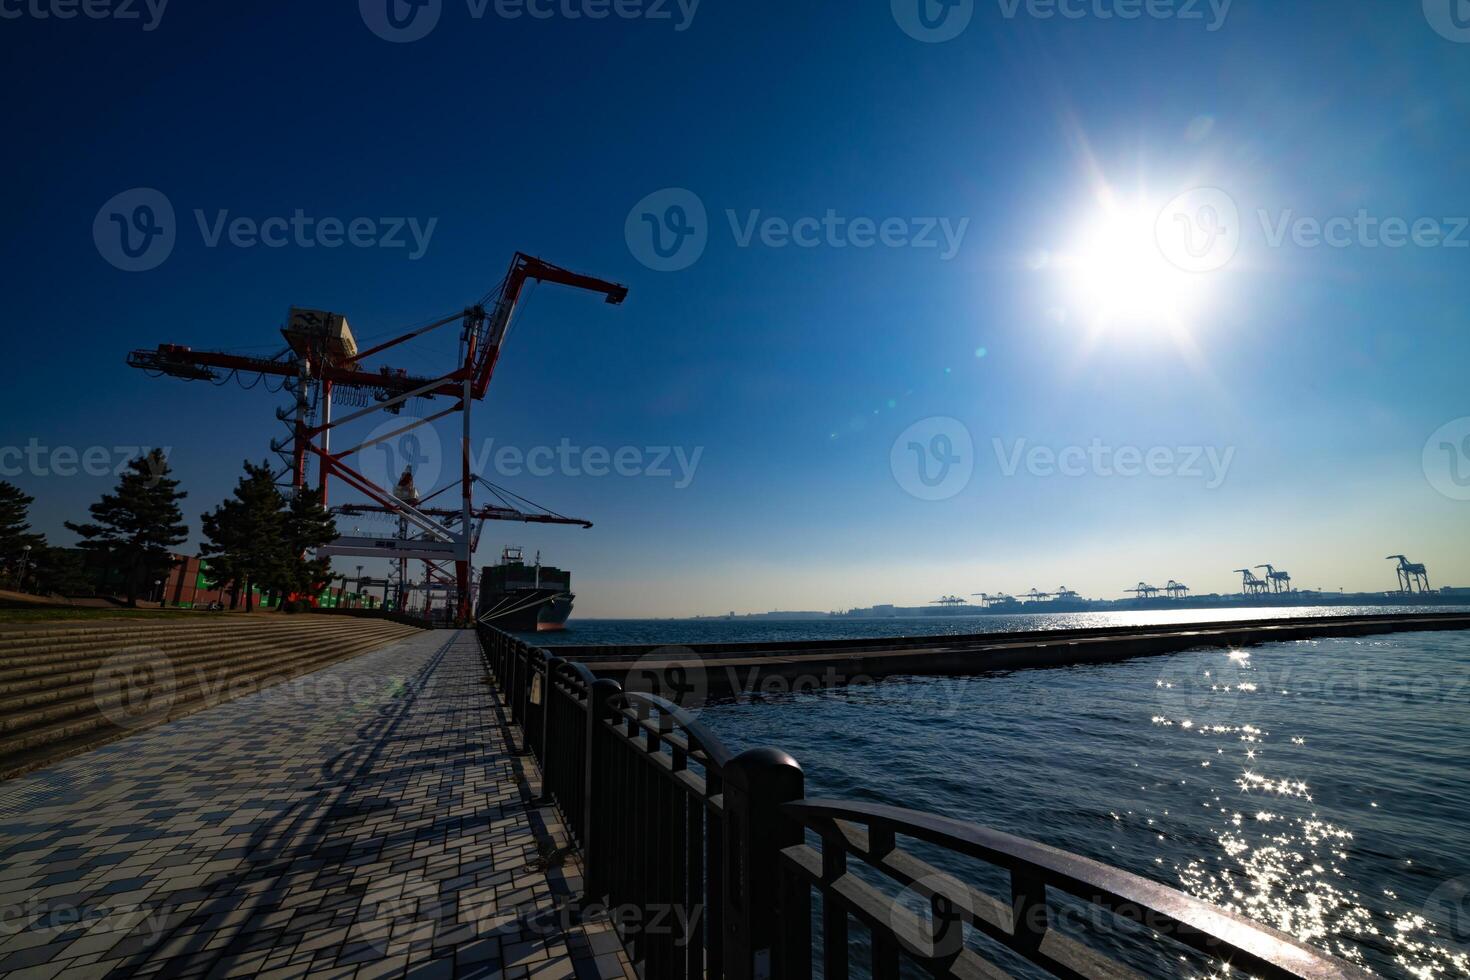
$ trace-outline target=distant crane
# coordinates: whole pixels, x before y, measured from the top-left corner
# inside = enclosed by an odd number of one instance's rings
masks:
[[[1023,596],[1033,602],[1051,598],[1053,594],[1040,592],[1034,587]]]
[[[1254,575],[1253,571],[1247,568],[1233,570],[1243,576],[1242,593],[1246,595],[1261,595],[1267,593],[1268,585],[1266,581]]]
[[[1079,598],[1079,593],[1064,586],[1060,586],[1054,594],[1055,599],[1062,601],[1073,600]]]
[[[975,593],[971,595],[982,598],[982,606],[1005,605],[1013,604],[1017,601],[1013,596],[1003,593],[994,594],[982,593]]]
[[[967,605],[967,601],[960,597],[953,595],[948,595],[934,601],[930,604],[934,604],[946,607],[954,607]]]
[[[1190,590],[1188,586],[1171,579],[1167,584],[1164,591],[1169,598],[1180,599],[1185,598]]]
[[[1135,588],[1124,590],[1126,592],[1135,593],[1139,599],[1145,599],[1154,598],[1158,596],[1161,590],[1159,588],[1140,581]]]
[[[1268,591],[1274,594],[1286,593],[1291,591],[1291,576],[1286,571],[1279,571],[1269,564],[1254,566],[1268,571],[1267,579]]]
[[[1396,571],[1401,593],[1412,593],[1416,591],[1415,585],[1421,593],[1429,593],[1430,587],[1426,567],[1423,563],[1412,563],[1403,555],[1391,555],[1385,560],[1398,560]]]

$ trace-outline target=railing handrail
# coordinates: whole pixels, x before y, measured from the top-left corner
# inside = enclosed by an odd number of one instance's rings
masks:
[[[1011,870],[1038,872],[1046,884],[1086,901],[1132,907],[1162,917],[1167,924],[1184,927],[1252,960],[1248,968],[1307,978],[1369,978],[1373,976],[1264,924],[1147,878],[1061,849],[963,820],[883,804],[816,799],[805,799],[782,804],[782,811],[812,830],[829,820],[842,820],[927,842]],[[1215,953],[1208,945],[1189,942],[1181,935],[1173,937],[1191,946]]]
[[[806,798],[800,765],[776,749],[751,749],[737,755],[690,710],[654,693],[625,690],[614,680],[600,679],[588,665],[481,623],[484,656],[502,691],[510,720],[521,723],[526,747],[542,764],[544,782],[586,854],[589,895],[620,895],[638,902],[678,900],[687,888],[689,902],[708,901],[707,950],[696,931],[686,955],[673,953],[666,940],[645,936],[637,957],[651,977],[704,975],[711,978],[806,977],[814,949],[810,927],[810,889],[823,896],[824,955],[834,976],[845,976],[848,913],[872,927],[875,977],[897,977],[899,948],[932,968],[944,962],[910,941],[921,925],[891,899],[844,871],[849,857],[892,881],[933,890],[934,928],[953,938],[950,917],[958,915],[1013,952],[1061,976],[1123,976],[1132,971],[1070,936],[1048,920],[1046,890],[1052,889],[1123,919],[1133,918],[1173,942],[1230,965],[1274,978],[1359,980],[1373,975],[1264,924],[1139,875],[1067,851],[970,822],[885,804]],[[902,835],[1010,872],[1010,903],[977,890],[957,873],[934,867],[894,843]],[[670,830],[680,835],[671,864],[656,856]],[[962,936],[960,973],[986,962],[963,950]],[[804,841],[809,831],[820,837],[820,853]],[[684,768],[696,759],[707,779]]]
[[[590,669],[580,662],[562,659],[553,655],[545,658],[544,663],[550,668],[548,680],[561,682],[571,688],[580,690],[581,694],[588,696],[597,679]]]
[[[556,665],[558,670],[574,674],[576,678],[589,686],[597,681],[596,675],[584,664],[578,661],[562,659],[552,655],[546,659],[556,659],[560,662]],[[541,648],[544,653],[550,653],[545,648]]]
[[[696,746],[703,751],[709,765],[718,772],[723,770],[735,755],[724,745],[723,741],[688,711],[660,696],[645,692],[622,690],[617,697],[632,703],[642,702],[657,708],[661,714],[666,715],[690,736],[692,749]]]

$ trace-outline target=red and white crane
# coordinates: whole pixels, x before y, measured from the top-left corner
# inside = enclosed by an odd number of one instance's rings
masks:
[[[130,352],[126,363],[151,374],[220,383],[236,376],[279,377],[295,397],[291,408],[276,413],[290,428],[290,437],[271,445],[288,459],[289,484],[294,490],[308,485],[308,460],[317,460],[318,484],[325,502],[332,477],[363,494],[370,502],[340,507],[339,513],[391,513],[418,536],[410,543],[404,535],[394,546],[373,539],[343,538],[323,550],[326,554],[397,558],[401,568],[409,558],[423,560],[434,578],[442,562],[454,561],[457,615],[462,623],[471,617],[472,554],[485,520],[507,520],[592,526],[587,522],[544,511],[524,511],[514,504],[528,502],[481,480],[471,469],[471,404],[485,397],[513,318],[528,283],[545,282],[602,294],[607,304],[622,304],[628,293],[626,286],[574,272],[518,251],[501,283],[477,303],[359,352],[344,316],[295,308],[282,332],[288,347],[271,359],[171,344]],[[369,479],[350,460],[364,450],[456,413],[462,420],[460,499],[458,508],[427,507],[428,501],[454,485],[447,485],[421,500]],[[384,365],[369,366],[368,360],[454,323],[461,324],[458,358],[443,374],[416,375]],[[331,433],[340,427],[383,411],[398,414],[410,400],[449,397],[453,403],[344,450],[331,447]],[[477,483],[500,496],[500,506],[475,507],[473,493]],[[336,419],[331,415],[334,397],[358,408]]]

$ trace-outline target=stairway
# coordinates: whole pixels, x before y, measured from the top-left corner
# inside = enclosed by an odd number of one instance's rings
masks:
[[[13,777],[124,736],[322,668],[418,633],[419,628],[382,619],[324,615],[222,614],[172,622],[156,620],[68,623],[0,629],[0,780]]]

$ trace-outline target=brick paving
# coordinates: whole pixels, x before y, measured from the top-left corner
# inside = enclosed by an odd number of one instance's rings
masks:
[[[23,977],[381,977],[604,977],[633,975],[610,924],[577,914],[581,869],[553,809],[539,804],[536,768],[510,746],[470,632],[433,631],[129,738],[0,786],[0,975]]]

